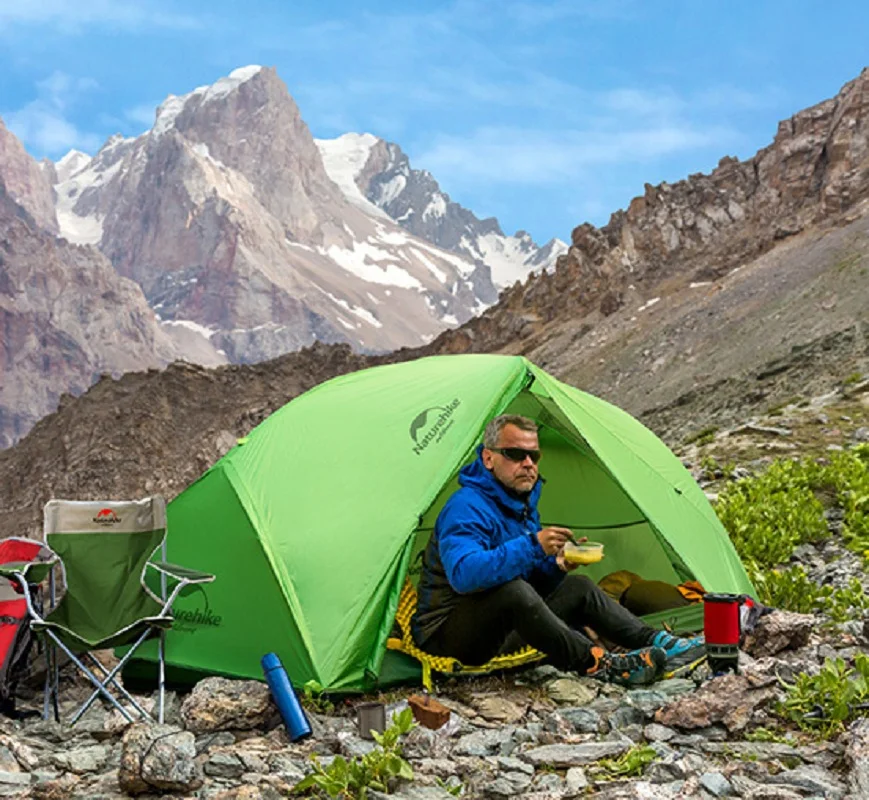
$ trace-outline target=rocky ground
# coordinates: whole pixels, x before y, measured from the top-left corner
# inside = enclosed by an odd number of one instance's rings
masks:
[[[692,798],[853,798],[869,796],[869,720],[859,720],[838,738],[827,741],[783,727],[773,709],[785,682],[801,671],[815,669],[825,657],[851,658],[857,650],[868,650],[861,623],[853,632],[828,633],[811,616],[777,612],[764,618],[741,657],[741,672],[714,678],[700,674],[629,691],[544,666],[478,681],[446,680],[437,686],[438,697],[451,711],[450,721],[437,731],[418,726],[403,738],[403,750],[414,771],[414,781],[395,783],[393,796],[408,798],[449,798],[453,792],[469,798]],[[308,709],[315,735],[300,744],[289,743],[264,683],[208,678],[185,697],[170,695],[166,725],[126,724],[118,714],[95,706],[75,728],[44,721],[4,721],[0,728],[0,795],[14,797],[102,799],[135,795],[210,798],[284,798],[312,768],[312,753],[326,766],[339,754],[348,760],[371,751],[376,744],[358,736],[354,707],[362,698],[341,700],[328,714]],[[84,685],[68,683],[61,711],[68,714],[87,693]],[[402,709],[404,691],[379,696],[393,712]]]
[[[785,722],[776,709],[790,683],[801,673],[816,674],[829,657],[851,664],[858,653],[869,654],[869,629],[861,615],[835,627],[825,617],[777,611],[765,617],[745,643],[738,674],[712,677],[704,667],[692,675],[629,691],[542,665],[482,679],[441,678],[435,696],[452,711],[450,721],[437,731],[417,726],[402,739],[404,754],[414,770],[413,781],[395,781],[392,796],[422,800],[460,796],[470,798],[675,798],[869,798],[869,719],[861,718],[825,738]],[[75,728],[39,720],[0,720],[0,796],[48,798],[122,798],[130,795],[209,798],[284,798],[312,768],[314,754],[327,769],[337,756],[360,759],[376,745],[358,735],[355,709],[359,703],[377,699],[399,712],[416,686],[368,697],[314,698],[307,703],[315,735],[303,743],[290,744],[264,683],[209,678],[185,695],[170,695],[166,726],[126,724],[117,713],[95,706]],[[820,457],[869,440],[869,382],[855,377],[823,397],[795,400],[726,430],[711,429],[682,446],[679,453],[712,498],[726,481],[762,467],[774,458],[791,455]],[[829,514],[830,540],[800,547],[794,557],[816,583],[843,587],[855,576],[869,588],[861,557],[842,547],[838,516]],[[60,709],[68,714],[88,689],[67,675]],[[34,691],[29,704],[39,704]]]

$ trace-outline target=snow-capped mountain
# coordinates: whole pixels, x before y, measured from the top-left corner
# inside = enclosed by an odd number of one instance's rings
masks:
[[[98,245],[121,274],[138,282],[168,331],[199,338],[198,347],[210,349],[209,358],[251,363],[319,341],[345,341],[362,350],[388,350],[427,341],[446,327],[462,323],[498,298],[488,269],[478,261],[437,246],[399,226],[385,213],[333,181],[293,99],[273,69],[251,66],[182,96],[170,96],[157,110],[153,129],[134,139],[111,138],[92,160],[72,153],[55,165],[58,222],[61,234],[72,242]]]
[[[567,251],[567,244],[555,238],[540,248],[524,230],[506,237],[495,218],[479,219],[470,211],[449,199],[429,172],[413,169],[399,146],[368,134],[349,133],[332,140],[316,140],[327,171],[352,203],[367,210],[379,209],[411,233],[443,248],[465,256],[490,268],[493,281],[500,289],[525,279],[530,271],[549,271],[558,256]]]

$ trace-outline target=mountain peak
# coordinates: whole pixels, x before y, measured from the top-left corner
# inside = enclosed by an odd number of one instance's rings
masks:
[[[72,149],[55,163],[55,169],[57,178],[57,182],[62,182],[81,170],[89,164],[92,160],[91,156],[81,151]]]
[[[250,65],[233,70],[228,76],[221,78],[211,85],[201,86],[186,94],[180,96],[171,94],[157,107],[155,123],[151,132],[153,136],[158,137],[174,127],[175,121],[189,100],[197,98],[202,102],[208,102],[226,96],[243,84],[260,74],[264,68],[258,65]]]

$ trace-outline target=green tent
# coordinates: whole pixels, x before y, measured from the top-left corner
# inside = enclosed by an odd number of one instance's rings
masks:
[[[565,525],[606,544],[606,559],[587,570],[594,580],[616,569],[629,569],[646,577],[674,582],[695,578],[712,591],[754,593],[745,571],[706,497],[673,453],[656,436],[621,409],[558,381],[522,357],[487,355],[438,356],[369,369],[335,378],[297,397],[268,418],[169,505],[168,560],[215,573],[215,582],[176,602],[176,624],[167,637],[166,661],[177,675],[217,674],[261,678],[260,657],[271,650],[280,656],[296,686],[313,679],[329,690],[360,690],[419,674],[415,661],[385,649],[404,579],[419,569],[417,557],[430,536],[438,511],[457,485],[457,471],[473,458],[487,421],[503,412],[525,414],[541,424],[541,473],[547,481],[540,506],[543,523]]]

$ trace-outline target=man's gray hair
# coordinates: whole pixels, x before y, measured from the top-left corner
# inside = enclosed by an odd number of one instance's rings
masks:
[[[520,415],[512,414],[502,414],[492,419],[487,425],[484,433],[483,442],[483,446],[488,449],[496,448],[498,445],[500,434],[503,429],[506,425],[511,424],[522,430],[536,433],[539,430],[537,424],[529,418]]]

